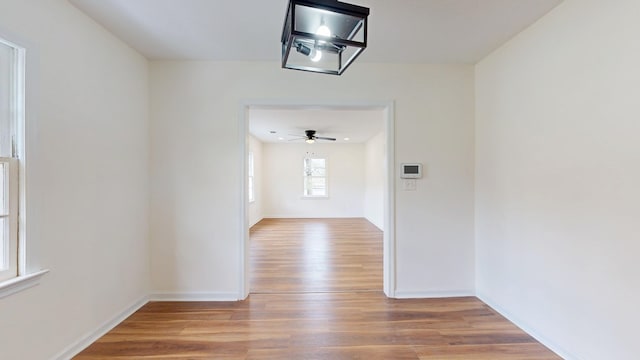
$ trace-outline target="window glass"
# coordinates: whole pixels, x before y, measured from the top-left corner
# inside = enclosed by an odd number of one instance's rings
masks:
[[[248,197],[250,202],[256,201],[255,200],[255,196],[254,175],[254,157],[252,152],[249,152],[248,157]]]
[[[12,111],[12,103],[14,99],[14,91],[13,66],[15,54],[14,48],[0,41],[0,157],[9,157],[12,155],[11,148],[11,140],[13,116]]]
[[[324,197],[328,196],[327,185],[327,180],[326,159],[322,158],[306,158],[304,161],[304,197]]]
[[[17,148],[17,141],[23,139],[18,137],[18,127],[23,128],[24,103],[22,97],[24,82],[23,69],[24,51],[18,47],[0,38],[0,282],[18,276],[18,267],[19,205],[19,189],[24,189],[24,186],[20,186],[18,173],[19,169],[18,156],[23,153],[22,148]]]

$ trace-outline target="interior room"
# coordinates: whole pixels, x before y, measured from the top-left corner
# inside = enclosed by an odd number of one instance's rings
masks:
[[[525,334],[557,357],[568,359],[636,359],[636,325],[640,322],[639,241],[640,125],[640,41],[640,2],[636,0],[403,0],[347,0],[369,9],[366,48],[340,75],[283,68],[282,33],[289,0],[249,0],[241,2],[216,0],[0,0],[0,153],[3,241],[0,257],[0,359],[71,359],[141,309],[155,315],[166,303],[196,309],[209,303],[243,310],[225,320],[233,328],[235,316],[260,315],[270,304],[250,295],[249,228],[264,218],[314,217],[365,218],[384,233],[383,285],[375,304],[414,304],[408,314],[419,314],[423,303],[467,309],[467,325],[488,314],[519,334],[495,346],[481,343],[488,337],[454,335],[440,354],[409,346],[401,353],[386,347],[384,358],[433,359],[468,345],[494,359],[509,358],[507,341],[518,342]],[[342,212],[302,214],[296,204],[323,200],[284,199],[282,180],[262,179],[262,209],[257,211],[248,197],[248,155],[257,149],[249,115],[254,110],[287,106],[305,110],[334,107],[368,109],[379,113],[382,133],[375,150],[386,149],[384,170],[375,195],[363,193],[352,205],[336,205]],[[350,144],[319,122],[290,130],[317,130],[315,136],[335,138],[343,153],[366,158],[348,179],[380,179],[367,173],[367,146]],[[289,156],[278,143],[261,144],[262,160]],[[330,153],[321,141],[291,144],[302,168],[306,144]],[[422,178],[403,179],[404,164],[421,164]],[[379,315],[375,331],[410,318]],[[291,50],[296,62],[313,53],[299,45]],[[340,41],[311,34],[323,50]],[[291,346],[291,339],[262,346]],[[293,351],[290,358],[303,358],[309,354]],[[343,354],[342,358],[357,358],[358,352]],[[473,351],[463,358],[483,358]],[[237,358],[265,358],[248,353]],[[281,312],[289,305],[282,294]],[[339,298],[340,293],[313,295]],[[375,206],[365,204],[368,195]]]

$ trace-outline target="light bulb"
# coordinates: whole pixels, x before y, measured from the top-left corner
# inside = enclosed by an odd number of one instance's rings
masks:
[[[319,35],[327,37],[331,37],[331,31],[324,23],[317,29],[316,34]]]
[[[311,144],[312,144],[316,141],[313,139],[308,139],[307,138],[306,143]]]
[[[311,57],[311,61],[316,62],[320,61],[322,57],[322,53],[320,50],[314,49],[311,52],[310,59]]]

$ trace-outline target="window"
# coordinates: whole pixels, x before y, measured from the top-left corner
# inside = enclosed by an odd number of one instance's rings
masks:
[[[254,159],[253,152],[249,152],[248,157],[248,196],[249,202],[253,202],[255,201],[255,197],[254,170]]]
[[[0,281],[4,280],[17,276],[17,189],[18,180],[17,177],[17,159],[1,157],[0,160],[0,255]]]
[[[328,197],[327,180],[327,169],[326,164],[327,162],[325,158],[304,158],[304,190],[303,197]]]
[[[21,136],[24,120],[24,49],[0,38],[0,281],[18,277],[19,218],[20,200],[21,196],[19,170],[22,165],[18,162],[21,157],[23,144]]]

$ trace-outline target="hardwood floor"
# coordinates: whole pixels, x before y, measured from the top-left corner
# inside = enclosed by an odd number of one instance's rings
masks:
[[[558,357],[476,298],[428,299],[399,300],[386,298],[381,290],[382,237],[380,231],[362,219],[287,220],[265,220],[252,229],[252,294],[247,300],[238,302],[150,302],[80,354],[75,359],[384,359],[413,359],[422,360],[445,359],[529,360],[560,359]]]
[[[382,281],[382,232],[366,219],[265,219],[251,228],[251,293],[281,293],[355,291],[381,291],[383,286]]]

